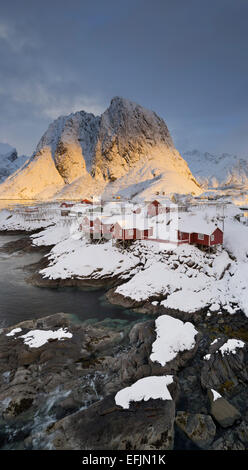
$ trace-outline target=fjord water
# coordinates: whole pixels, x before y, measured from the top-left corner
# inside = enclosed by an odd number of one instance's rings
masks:
[[[76,321],[103,322],[104,325],[114,328],[121,329],[129,327],[134,323],[147,317],[108,303],[104,298],[104,290],[84,290],[77,288],[63,288],[58,289],[48,288],[41,288],[30,285],[26,280],[31,273],[26,270],[25,266],[38,262],[42,255],[39,253],[29,253],[19,252],[14,254],[4,253],[0,253],[0,328],[14,325],[24,320],[39,318],[56,313],[61,312],[69,313],[73,315]],[[20,239],[21,235],[0,235],[0,248],[8,242]]]

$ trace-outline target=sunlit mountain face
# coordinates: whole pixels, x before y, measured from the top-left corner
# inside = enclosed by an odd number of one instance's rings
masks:
[[[164,121],[155,112],[150,111],[135,103],[119,97],[115,97],[111,101],[110,105],[100,117],[81,111],[65,116],[61,116],[52,123],[40,140],[32,157],[20,170],[1,185],[0,190],[0,197],[23,199],[35,198],[39,199],[60,198],[77,198],[94,194],[102,194],[107,197],[119,194],[131,198],[138,195],[142,198],[146,198],[157,192],[168,194],[175,192],[198,194],[202,190],[193,176],[187,164],[175,148],[168,129]]]

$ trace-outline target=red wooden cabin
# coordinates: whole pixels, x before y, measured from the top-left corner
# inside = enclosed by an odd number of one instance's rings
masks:
[[[112,231],[113,235],[113,238],[117,239],[126,240],[138,240],[147,239],[147,238],[152,236],[153,232],[153,228],[152,227],[148,228],[144,227],[132,227],[131,225],[125,226],[125,221],[123,225],[121,222],[116,222],[113,227]]]
[[[197,229],[192,227],[191,230],[185,228],[181,228],[178,231],[178,241],[187,243],[200,245],[207,246],[212,246],[216,245],[223,244],[223,231],[218,227],[211,224],[204,229],[204,227]]]

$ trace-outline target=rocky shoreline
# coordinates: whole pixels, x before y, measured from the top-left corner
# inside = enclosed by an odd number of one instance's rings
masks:
[[[246,407],[248,395],[247,387],[248,375],[248,348],[237,349],[235,354],[224,355],[213,352],[228,339],[227,335],[218,335],[218,341],[212,347],[213,337],[199,328],[195,345],[192,349],[183,351],[163,366],[150,360],[151,348],[156,336],[154,320],[136,324],[131,330],[128,337],[101,325],[75,325],[68,315],[61,313],[37,320],[30,320],[15,325],[21,332],[13,334],[13,327],[2,330],[0,336],[0,351],[1,447],[6,448],[19,444],[24,449],[46,448],[59,449],[174,449],[180,432],[184,448],[219,449],[246,449],[248,445],[248,415]],[[132,404],[127,411],[115,405],[114,396],[119,390],[144,377],[173,374],[174,380],[170,390],[173,401],[153,400]],[[73,337],[62,341],[51,340],[37,348],[30,348],[21,338],[30,330],[54,330],[65,327]],[[221,394],[221,399],[214,401],[211,392],[212,388]],[[34,425],[34,416],[39,417],[39,427]],[[203,358],[211,351],[212,358],[208,361]]]
[[[135,310],[158,315],[166,314],[194,324],[198,332],[194,348],[178,353],[174,359],[163,366],[150,360],[152,345],[156,337],[154,320],[136,324],[128,334],[100,325],[74,324],[70,316],[60,313],[37,320],[26,321],[0,331],[0,390],[1,412],[0,438],[1,448],[46,449],[164,449],[190,449],[241,450],[248,449],[248,414],[246,405],[248,397],[247,383],[248,379],[248,320],[242,312],[207,316],[207,309],[191,314],[166,309],[147,302],[131,304],[127,298],[124,305]],[[115,405],[114,397],[118,391],[145,377],[163,375],[172,373],[174,380],[170,390],[172,401],[158,399],[132,403],[127,411]],[[55,330],[60,328],[67,329],[72,335],[71,339],[51,340],[37,348],[30,348],[20,337],[33,330]],[[51,247],[33,247],[27,237],[17,242],[7,244],[2,249],[9,253],[20,250],[40,250],[43,256]],[[219,349],[231,338],[244,341],[246,346],[236,349],[234,354],[222,354]],[[104,287],[108,288],[107,297],[109,301],[123,305],[122,300],[112,295],[111,285],[104,279]],[[44,256],[39,263],[30,267],[31,272],[48,262]],[[58,287],[57,282],[49,281],[46,287]],[[21,329],[20,333],[7,336],[15,328]],[[95,278],[90,285],[84,284],[88,287],[97,286]],[[221,396],[216,401],[212,389]],[[84,280],[79,279],[79,284],[62,284],[67,285],[83,285]],[[35,272],[30,282],[35,282]]]

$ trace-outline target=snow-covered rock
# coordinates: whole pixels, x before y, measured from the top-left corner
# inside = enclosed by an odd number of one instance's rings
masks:
[[[50,198],[54,196],[64,198],[75,198],[104,192],[106,198],[119,193],[127,197],[139,196],[144,199],[154,196],[158,190],[169,194],[174,192],[199,194],[201,190],[189,169],[187,164],[175,148],[167,127],[163,120],[153,112],[123,98],[115,97],[108,108],[100,117],[81,111],[65,116],[60,117],[53,122],[43,136],[29,162],[16,174],[10,177],[0,188],[0,196],[10,199]]]
[[[30,347],[28,348],[38,348],[42,346],[48,342],[50,340],[63,340],[67,338],[72,338],[73,335],[65,328],[60,328],[56,330],[41,330],[39,329],[35,330],[31,330],[27,333],[18,337],[23,339],[24,343]]]
[[[189,322],[184,323],[183,321],[174,318],[167,315],[162,315],[156,319],[156,330],[157,338],[152,346],[152,352],[150,358],[153,361],[159,362],[163,367],[168,362],[175,358],[179,352],[194,349],[196,342],[195,337],[198,333],[193,324]]]
[[[157,377],[157,376],[146,377],[137,381],[129,387],[124,388],[117,393],[115,397],[115,401],[117,405],[125,409],[129,409],[130,402],[145,401],[149,401],[147,400],[152,399],[173,400],[167,386],[173,383],[173,376],[169,375]]]
[[[236,354],[236,350],[239,348],[243,348],[245,345],[245,343],[243,341],[234,339],[230,339],[220,347],[219,350],[220,351],[222,355],[229,354]]]
[[[40,271],[41,276],[50,280],[75,278],[82,279],[88,278],[97,280],[115,276],[122,278],[129,277],[131,272],[139,263],[139,259],[130,252],[128,255],[120,251],[110,242],[104,244],[94,245],[87,243],[87,240],[67,238],[59,243],[53,248],[48,256],[50,263],[48,267]]]

